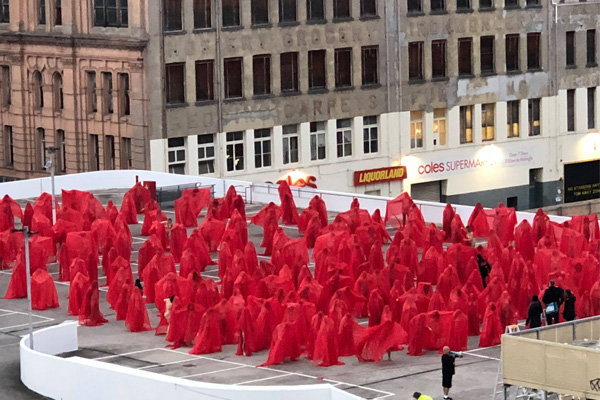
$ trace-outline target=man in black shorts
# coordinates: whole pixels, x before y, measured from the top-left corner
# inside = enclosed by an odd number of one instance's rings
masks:
[[[449,391],[452,386],[452,378],[455,372],[455,355],[451,353],[449,347],[445,346],[443,349],[443,354],[441,358],[442,364],[442,384],[444,396],[444,400],[453,400],[449,395]]]

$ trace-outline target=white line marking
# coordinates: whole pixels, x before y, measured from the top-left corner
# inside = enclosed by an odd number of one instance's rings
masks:
[[[14,343],[8,344],[0,345],[0,348],[8,347],[11,346],[18,345],[20,342],[19,341]]]
[[[239,383],[234,384],[234,386],[237,385],[243,385],[245,384],[257,382],[269,380],[276,379],[292,375],[294,375],[294,373],[286,373],[288,374],[278,375],[276,376],[259,379],[247,381]]]
[[[15,312],[8,312],[10,313],[0,314],[0,317],[11,315],[13,315],[17,313]]]
[[[17,314],[26,315],[26,316],[30,315],[28,313],[11,310],[5,309],[0,309],[0,311],[11,312]],[[45,317],[40,315],[34,314],[32,314],[32,316],[50,321],[51,321],[55,320],[53,318]]]
[[[192,377],[194,377],[206,375],[223,372],[235,370],[237,369],[246,368],[245,366],[237,366],[235,367],[229,368],[212,371],[202,373],[198,374],[190,375],[181,377],[179,378],[186,379]]]
[[[166,363],[162,363],[154,365],[137,368],[138,369],[142,370],[147,369],[164,366],[180,363],[186,362],[189,361],[193,361],[197,359],[195,358],[191,358],[187,359],[179,361],[175,361]]]
[[[12,326],[6,327],[1,327],[0,330],[4,330],[21,327],[30,325],[27,323],[23,324],[15,325]],[[32,325],[49,322],[49,321],[45,320],[47,321],[37,321],[32,323]]]
[[[112,358],[119,357],[127,355],[136,354],[153,351],[159,350],[163,350],[160,348],[154,348],[152,349],[147,349],[130,352],[113,355],[100,357],[98,358],[94,358],[94,360],[100,360]]]
[[[350,388],[342,389],[343,390],[347,390],[353,388],[359,388],[365,390],[373,391],[376,392],[381,393],[388,396],[394,396],[395,394],[393,393],[377,389],[375,389],[355,384],[347,383],[335,380],[325,379],[323,379],[323,381],[336,383],[345,385],[350,386]]]

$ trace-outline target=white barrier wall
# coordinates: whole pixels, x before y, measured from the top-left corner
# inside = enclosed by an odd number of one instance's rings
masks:
[[[34,332],[34,350],[30,350],[28,335],[20,341],[21,371],[21,380],[30,390],[54,399],[69,400],[146,399],[209,400],[220,398],[235,400],[356,400],[361,398],[326,384],[291,386],[244,386],[222,385],[196,382],[77,357],[61,358],[53,355],[77,350],[77,322],[71,321]]]

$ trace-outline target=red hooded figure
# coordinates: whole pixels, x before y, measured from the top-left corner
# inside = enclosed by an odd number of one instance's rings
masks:
[[[80,309],[79,318],[79,324],[92,327],[102,325],[108,321],[103,316],[99,309],[99,290],[97,281],[93,280],[84,297],[84,301]]]

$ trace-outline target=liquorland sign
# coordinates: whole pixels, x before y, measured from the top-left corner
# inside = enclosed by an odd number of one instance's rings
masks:
[[[399,166],[395,167],[390,167],[359,171],[354,171],[354,185],[357,186],[387,182],[404,180],[406,177],[406,166]]]

